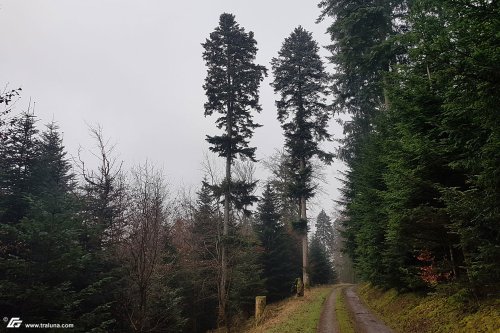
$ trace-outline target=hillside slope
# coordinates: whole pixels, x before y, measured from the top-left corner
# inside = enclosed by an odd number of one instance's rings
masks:
[[[384,292],[367,284],[358,287],[358,293],[362,300],[385,322],[397,332],[412,333],[445,333],[500,332],[500,300],[494,300],[478,305],[471,304],[467,305],[453,296],[449,297],[436,294],[425,296],[421,296],[414,294],[399,294],[393,290]]]

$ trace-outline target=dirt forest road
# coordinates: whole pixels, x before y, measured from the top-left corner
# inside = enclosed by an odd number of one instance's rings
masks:
[[[354,331],[360,333],[395,333],[393,331],[377,318],[363,305],[355,291],[355,285],[338,285],[333,289],[331,294],[325,302],[323,308],[318,325],[317,332],[320,333],[341,333],[339,323],[336,317],[337,311],[336,307],[338,303],[337,301],[337,297],[344,297],[345,302],[349,313],[349,317],[354,327]]]
[[[341,287],[336,286],[326,300],[323,307],[318,325],[317,333],[340,333],[338,323],[336,319],[335,306],[337,295]]]

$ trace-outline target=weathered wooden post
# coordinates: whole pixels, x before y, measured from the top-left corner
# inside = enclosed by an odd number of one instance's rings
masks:
[[[255,322],[257,326],[263,315],[266,305],[266,296],[256,296],[255,305]]]
[[[299,297],[303,297],[304,295],[304,285],[301,278],[297,278],[296,281],[296,296]]]

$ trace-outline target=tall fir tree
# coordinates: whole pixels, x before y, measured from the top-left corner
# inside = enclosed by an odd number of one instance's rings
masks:
[[[226,240],[229,235],[229,231],[231,212],[231,205],[238,203],[234,197],[245,198],[251,191],[256,184],[233,183],[231,177],[231,167],[237,156],[255,160],[255,148],[249,146],[249,140],[252,136],[254,131],[259,125],[253,122],[252,111],[260,112],[261,108],[259,102],[258,89],[266,71],[265,67],[258,65],[254,63],[257,50],[256,43],[252,32],[247,33],[244,29],[239,26],[232,14],[225,13],[220,16],[219,25],[206,41],[202,44],[204,48],[203,57],[208,67],[204,87],[208,101],[204,105],[206,117],[219,112],[221,116],[216,121],[217,127],[224,130],[223,134],[215,136],[207,136],[207,141],[211,145],[210,149],[226,159],[225,181],[219,187],[224,196],[224,214],[220,280],[219,285],[219,324],[227,324],[227,314],[226,310],[228,295],[228,265]]]
[[[334,156],[320,148],[320,142],[332,139],[327,130],[328,121],[331,115],[325,101],[325,96],[327,92],[328,76],[325,71],[323,63],[318,53],[319,47],[313,39],[312,34],[299,26],[285,40],[276,58],[271,59],[274,78],[272,85],[276,93],[280,94],[280,99],[276,101],[278,112],[278,118],[284,131],[286,150],[290,158],[290,168],[292,175],[292,181],[289,188],[290,194],[298,202],[300,220],[296,222],[297,229],[302,232],[302,263],[303,279],[306,286],[308,285],[308,266],[307,257],[308,253],[306,201],[314,195],[314,188],[311,181],[312,175],[311,158],[317,157],[329,164]]]
[[[336,67],[333,75],[334,111],[347,114],[351,117],[343,122],[344,134],[338,155],[348,166],[344,181],[343,195],[340,201],[344,208],[345,217],[343,231],[349,256],[355,260],[358,272],[365,278],[375,281],[383,281],[380,268],[383,263],[380,254],[385,252],[384,234],[387,223],[386,212],[381,204],[382,194],[386,187],[383,181],[385,162],[381,160],[383,138],[378,133],[381,129],[377,124],[377,117],[390,107],[391,102],[387,88],[387,75],[396,65],[407,61],[406,44],[399,42],[395,42],[395,38],[408,30],[407,12],[408,0],[388,1],[366,1],[324,0],[319,3],[322,13],[319,19],[331,18],[332,22],[328,29],[332,42],[329,48],[332,54],[330,61]]]

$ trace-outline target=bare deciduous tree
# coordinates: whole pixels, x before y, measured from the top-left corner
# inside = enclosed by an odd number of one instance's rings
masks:
[[[164,261],[168,232],[167,220],[169,212],[166,205],[167,195],[167,187],[162,173],[146,162],[143,166],[136,167],[131,171],[130,199],[129,216],[127,226],[127,235],[123,243],[121,252],[127,272],[128,286],[124,305],[130,325],[133,331],[138,332],[155,331],[164,325],[163,319],[156,316],[155,304],[161,295],[162,285],[162,279],[170,269],[169,264]]]

